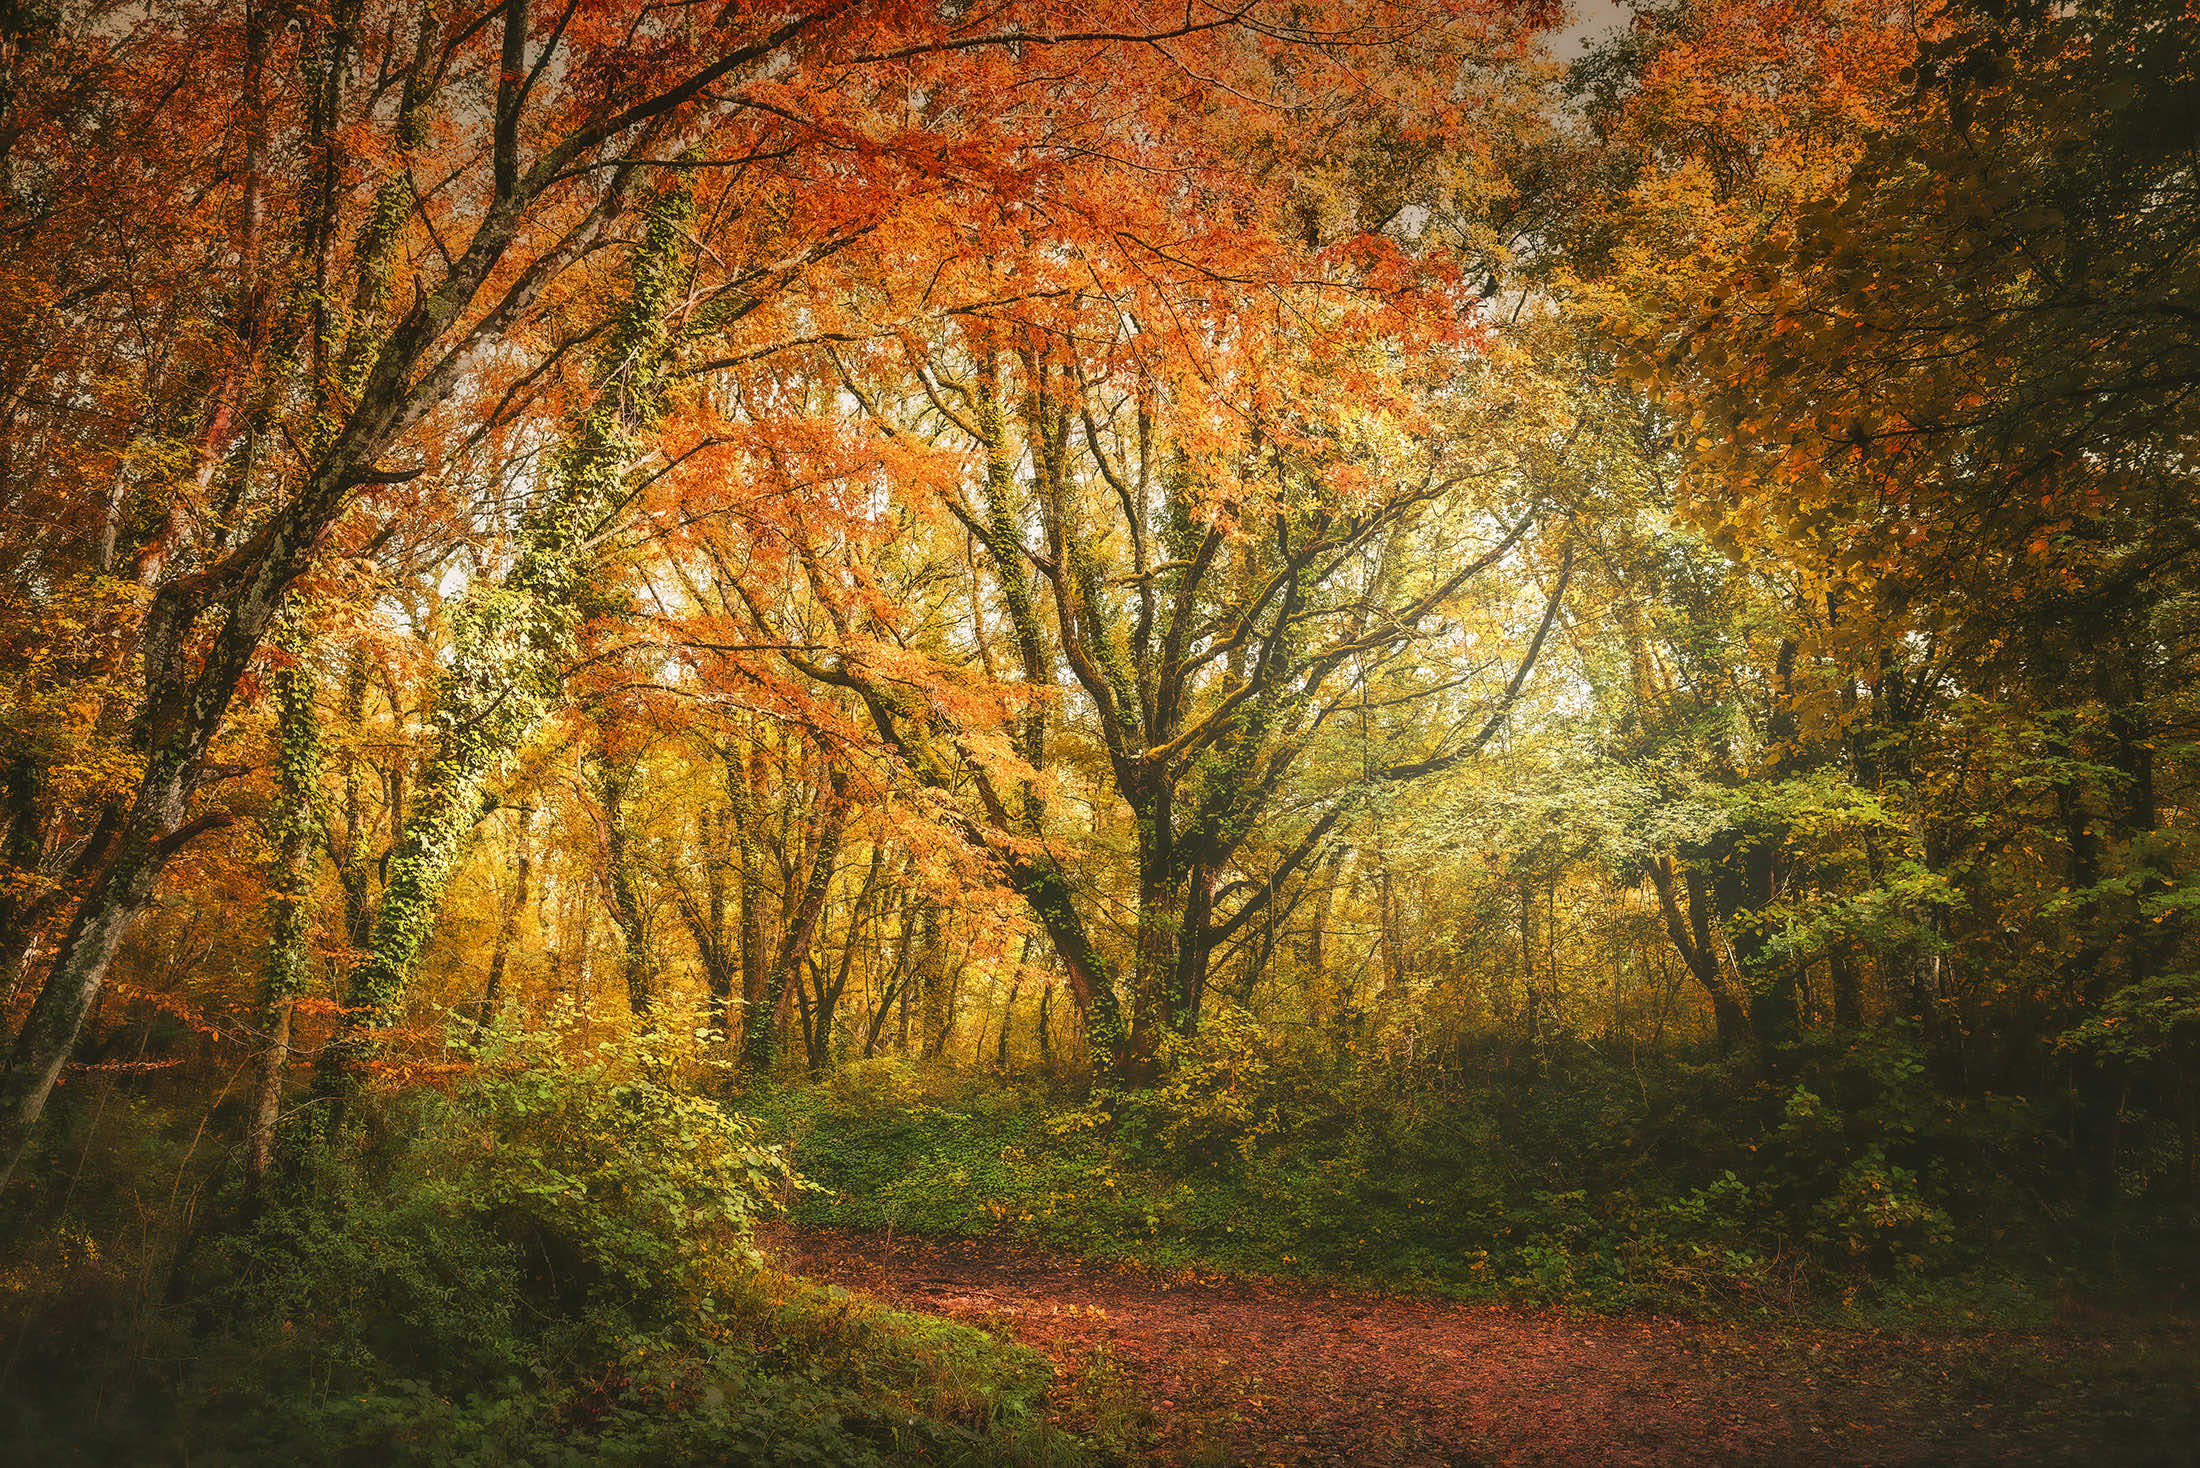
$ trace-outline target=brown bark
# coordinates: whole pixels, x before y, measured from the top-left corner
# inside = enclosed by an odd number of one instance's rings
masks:
[[[802,892],[789,918],[780,944],[765,976],[763,1002],[749,1007],[744,1016],[743,1050],[745,1067],[754,1075],[767,1075],[773,1063],[778,1031],[789,1019],[793,998],[790,986],[813,945],[830,886],[847,813],[844,804],[845,778],[836,765],[831,772],[829,792],[822,798],[818,830]]]
[[[1712,1005],[1718,1042],[1721,1053],[1730,1052],[1738,1042],[1752,1033],[1748,1011],[1724,979],[1710,931],[1708,895],[1700,878],[1692,871],[1677,879],[1674,860],[1668,856],[1658,856],[1645,865],[1658,899],[1665,928],[1673,947]],[[1688,904],[1684,914],[1676,886],[1685,879]]]
[[[533,808],[522,806],[515,836],[516,865],[514,890],[502,913],[483,992],[475,1019],[476,1033],[495,1020],[502,997],[503,983],[520,916],[528,906],[532,864],[531,824]]]

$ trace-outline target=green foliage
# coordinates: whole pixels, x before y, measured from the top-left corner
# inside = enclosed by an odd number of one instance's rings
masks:
[[[2118,990],[2099,1011],[2063,1037],[2064,1047],[2091,1051],[2126,1062],[2147,1062],[2170,1058],[2182,1047],[2188,1053],[2200,1046],[2200,974],[2180,973],[2159,975]]]
[[[1230,1154],[1250,1158],[1263,1139],[1281,1130],[1276,1050],[1258,1023],[1241,1009],[1223,1008],[1207,1017],[1191,1039],[1172,1034],[1164,1046],[1165,1073],[1155,1087],[1102,1093],[1095,1099],[1135,1151],[1177,1157],[1192,1163],[1214,1164]]]
[[[266,1199],[182,1242],[167,1289],[141,1287],[164,1272],[160,1258],[92,1237],[83,1215],[60,1227],[19,1230],[5,1283],[19,1352],[0,1416],[0,1456],[23,1462],[290,1464],[774,1463],[780,1464],[1081,1462],[1082,1446],[1047,1427],[1042,1411],[1053,1374],[1043,1358],[960,1325],[905,1315],[773,1274],[749,1241],[750,1223],[796,1183],[781,1151],[758,1143],[753,1123],[699,1094],[714,1036],[663,1030],[626,1042],[579,1046],[556,1027],[491,1035],[484,1058],[445,1095],[418,1090],[375,1105],[379,1144],[357,1154],[313,1156]],[[128,1186],[120,1162],[85,1199],[104,1211],[104,1188]],[[156,1175],[188,1156],[186,1132],[147,1170]],[[136,1125],[127,1134],[141,1150],[160,1129]]]
[[[489,1037],[485,1062],[450,1102],[454,1150],[471,1149],[479,1162],[469,1190],[475,1206],[530,1252],[536,1289],[567,1305],[613,1306],[645,1322],[699,1306],[730,1270],[757,1262],[747,1234],[752,1221],[799,1185],[782,1149],[760,1145],[753,1123],[692,1089],[698,1079],[718,1067],[715,1033],[697,1028],[659,1027],[636,1038],[574,1044],[570,1014],[541,1029],[500,1032]]]
[[[1774,1084],[1738,1064],[1609,1063],[1584,1050],[1561,1051],[1541,1076],[1506,1075],[1501,1056],[1479,1054],[1442,1082],[1297,1055],[1228,1017],[1176,1051],[1177,1068],[1150,1090],[1081,1096],[875,1063],[821,1086],[758,1097],[753,1104],[822,1189],[794,1203],[797,1218],[861,1227],[964,1235],[1003,1232],[1092,1256],[1250,1275],[1299,1274],[1476,1298],[1722,1313],[1870,1307],[1960,1293],[1959,1281],[1995,1270],[2009,1229],[2067,1160],[2043,1138],[2041,1109],[2014,1101],[1953,1102],[1930,1081],[1915,1040],[1899,1030],[1807,1047],[1793,1076]],[[2051,1288],[2044,1276],[2018,1293]]]

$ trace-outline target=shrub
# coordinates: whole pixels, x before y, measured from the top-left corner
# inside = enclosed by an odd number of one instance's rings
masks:
[[[720,1065],[711,1031],[663,1026],[638,1036],[576,1047],[555,1026],[492,1036],[482,1064],[449,1102],[453,1149],[475,1157],[466,1189],[473,1206],[526,1258],[532,1294],[565,1307],[615,1305],[640,1322],[696,1308],[731,1267],[754,1264],[750,1224],[799,1183],[783,1148],[762,1143],[754,1123],[695,1091],[693,1081]]]
[[[700,1092],[714,1080],[714,1037],[679,1027],[583,1046],[564,1027],[493,1033],[444,1096],[420,1090],[364,1103],[382,1143],[312,1156],[277,1189],[183,1249],[168,1302],[127,1288],[158,1269],[61,1224],[40,1251],[12,1238],[11,1302],[51,1317],[72,1310],[67,1329],[44,1333],[16,1378],[42,1383],[17,1410],[0,1411],[0,1461],[388,1465],[699,1462],[858,1465],[1083,1461],[1082,1445],[1048,1427],[1039,1411],[1051,1374],[1044,1358],[963,1327],[911,1317],[775,1275],[751,1244],[750,1224],[796,1181],[783,1150],[760,1141],[753,1123]]]

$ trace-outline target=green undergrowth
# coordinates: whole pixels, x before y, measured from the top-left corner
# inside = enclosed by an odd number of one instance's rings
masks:
[[[1481,1068],[1436,1078],[1295,1057],[1227,1017],[1179,1052],[1164,1082],[1139,1091],[1088,1091],[874,1062],[746,1102],[820,1190],[795,1201],[795,1218],[813,1224],[943,1235],[1001,1234],[1093,1257],[1177,1270],[1308,1278],[1482,1300],[1721,1315],[1834,1316],[1853,1323],[2008,1327],[2045,1322],[2072,1290],[2163,1301],[2195,1236],[2175,1207],[2093,1219],[2043,1211],[2036,1197],[2059,1165],[2033,1107],[2014,1099],[1951,1103],[1924,1082],[1915,1053],[1898,1035],[1795,1055],[1777,1079],[1724,1063],[1613,1063],[1586,1052],[1541,1057],[1533,1070],[1484,1055]]]
[[[1093,1454],[1046,1421],[1053,1371],[1041,1355],[981,1332],[784,1276],[749,1245],[748,1224],[798,1186],[783,1157],[741,1115],[706,1098],[711,1078],[660,1038],[567,1055],[543,1036],[501,1036],[489,1061],[446,1094],[427,1089],[368,1106],[360,1144],[312,1157],[249,1207],[222,1165],[194,1171],[196,1116],[118,1100],[64,1116],[34,1175],[10,1190],[0,1282],[0,1462],[143,1464],[1077,1464]],[[195,1188],[205,1195],[188,1230],[165,1228]]]

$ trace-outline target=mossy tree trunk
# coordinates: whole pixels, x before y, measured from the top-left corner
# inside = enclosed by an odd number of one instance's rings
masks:
[[[247,1185],[257,1191],[271,1165],[290,1055],[293,1006],[308,984],[319,817],[321,750],[314,675],[304,658],[305,641],[293,618],[279,631],[274,644],[282,661],[269,680],[277,712],[278,796],[272,819],[273,856],[269,882],[271,937],[257,1013],[261,1042],[246,1144]]]
[[[590,760],[590,780],[602,810],[602,864],[600,880],[604,900],[621,939],[621,970],[630,1011],[638,1018],[648,1017],[655,1005],[657,973],[643,896],[635,834],[630,825],[629,798],[636,772],[634,761],[618,758],[599,758]]]
[[[660,196],[633,259],[630,286],[597,360],[597,398],[555,458],[541,500],[522,522],[520,555],[502,581],[469,590],[454,621],[452,658],[439,677],[427,766],[395,847],[366,953],[351,972],[343,1031],[325,1050],[318,1083],[338,1123],[349,1075],[376,1050],[376,1032],[398,1021],[407,1001],[410,976],[433,931],[440,901],[482,811],[487,785],[562,699],[564,677],[573,659],[587,577],[600,564],[599,536],[626,498],[630,467],[642,449],[641,436],[657,415],[661,380],[670,342],[668,323],[687,256],[685,227],[692,205],[683,191]]]
[[[533,856],[532,825],[533,807],[520,806],[515,834],[516,862],[514,890],[502,912],[475,1024],[477,1032],[495,1021],[502,1003],[504,983],[521,916],[529,906]]]

